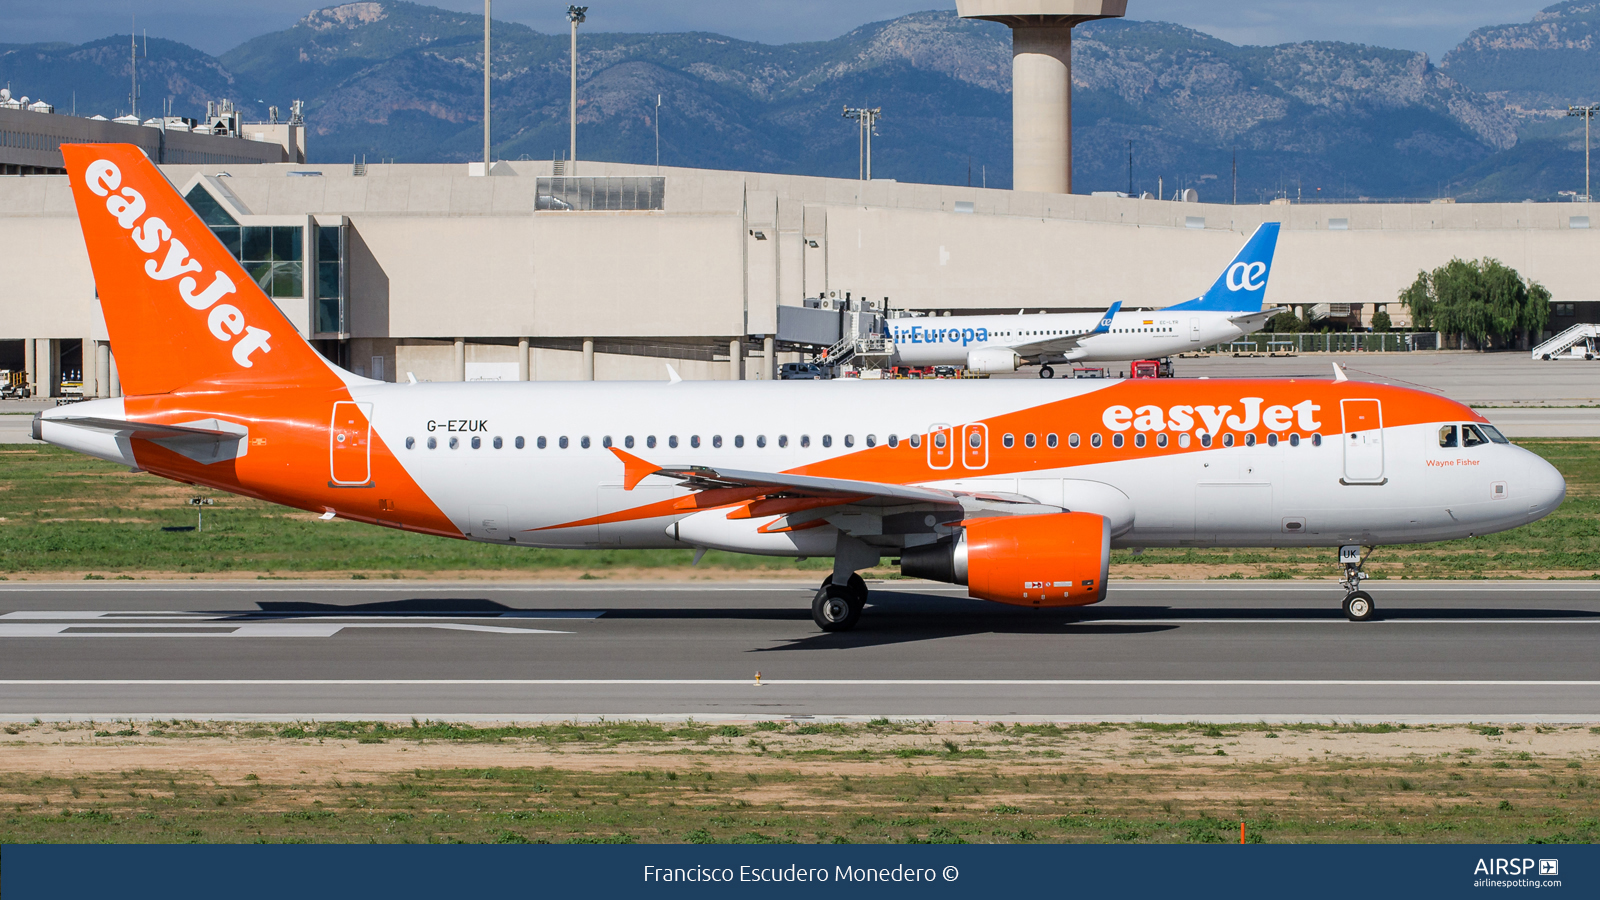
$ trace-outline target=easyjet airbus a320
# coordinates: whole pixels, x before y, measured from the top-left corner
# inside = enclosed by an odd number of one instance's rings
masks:
[[[1562,500],[1566,486],[1555,468],[1508,442],[1481,415],[1432,393],[1340,380],[1157,380],[1134,382],[926,381],[388,384],[362,378],[331,365],[308,345],[139,149],[126,145],[66,145],[62,149],[126,396],[53,409],[35,419],[35,435],[45,441],[166,477],[355,521],[452,538],[530,547],[702,548],[836,561],[813,601],[813,618],[826,631],[852,628],[869,597],[857,571],[894,556],[907,574],[967,586],[973,597],[1030,607],[1081,606],[1105,599],[1111,548],[1203,545],[1341,548],[1350,619],[1370,619],[1375,607],[1361,587],[1361,547],[1443,540],[1507,530],[1548,515]]]

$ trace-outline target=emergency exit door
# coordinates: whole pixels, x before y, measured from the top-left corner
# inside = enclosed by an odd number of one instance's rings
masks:
[[[1385,469],[1381,404],[1379,400],[1341,400],[1344,453],[1344,481],[1348,484],[1378,484],[1383,482]]]
[[[956,454],[954,428],[945,424],[936,424],[930,428],[927,437],[928,464],[930,469],[943,470],[952,468]]]
[[[339,485],[364,485],[370,482],[370,418],[371,404],[348,401],[335,402],[330,429],[330,466],[332,483]]]

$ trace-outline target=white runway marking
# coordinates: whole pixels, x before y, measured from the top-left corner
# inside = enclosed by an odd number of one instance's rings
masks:
[[[146,623],[121,621],[112,623],[99,622],[91,625],[70,622],[50,623],[0,623],[0,638],[68,637],[73,638],[152,638],[234,637],[259,638],[265,637],[318,638],[332,637],[345,630],[396,629],[404,628],[461,631],[495,634],[525,635],[538,634],[572,634],[564,631],[419,620],[399,623],[341,622],[271,622],[207,625],[197,624],[204,620],[198,617],[190,620],[198,623],[187,628],[170,622]]]
[[[1121,686],[1278,687],[1600,687],[1600,681],[1491,680],[1405,680],[1149,679],[827,679],[763,679],[759,686],[851,686],[1098,687]],[[628,686],[755,685],[754,679],[197,679],[14,679],[0,681],[0,686],[488,686],[558,686],[607,685]]]

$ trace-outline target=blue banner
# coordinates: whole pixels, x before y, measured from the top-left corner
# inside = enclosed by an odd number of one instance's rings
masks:
[[[502,897],[986,896],[1021,890],[1071,896],[1222,898],[1287,895],[1297,898],[1432,898],[1500,896],[1555,891],[1554,897],[1600,897],[1600,849],[1593,846],[1238,846],[909,846],[905,845],[751,846],[411,846],[13,845],[0,848],[0,892],[6,900],[63,900],[228,898],[232,900],[350,900],[361,897],[448,899],[462,895]]]

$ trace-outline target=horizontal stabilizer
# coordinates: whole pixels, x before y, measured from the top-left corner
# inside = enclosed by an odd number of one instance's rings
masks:
[[[248,427],[217,419],[206,419],[176,424],[147,423],[102,417],[67,416],[34,417],[34,437],[42,440],[41,431],[44,424],[65,426],[114,435],[120,439],[149,441],[202,464],[209,464],[245,456],[248,450]]]

